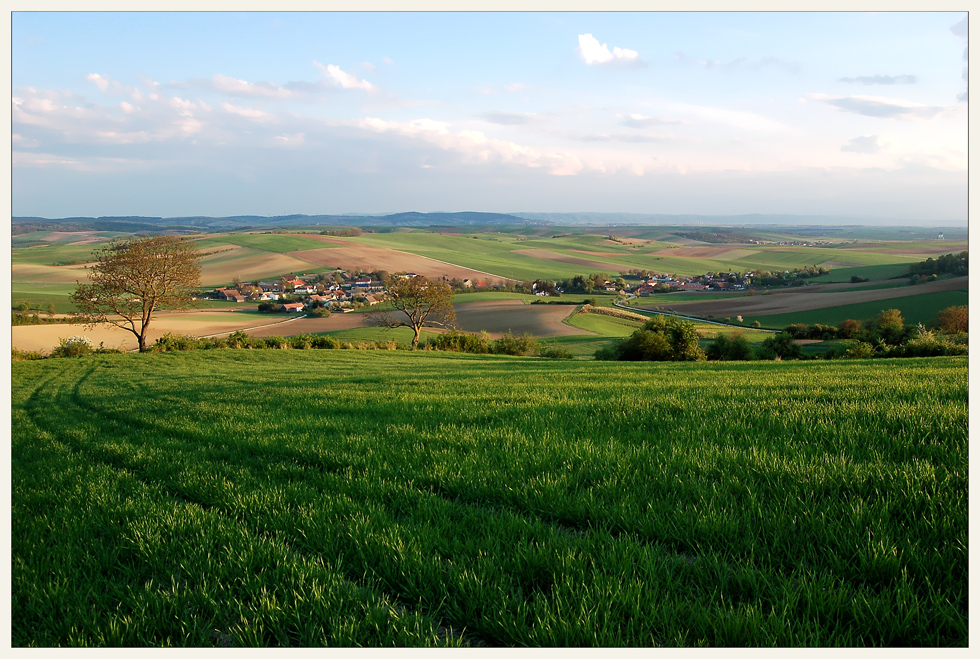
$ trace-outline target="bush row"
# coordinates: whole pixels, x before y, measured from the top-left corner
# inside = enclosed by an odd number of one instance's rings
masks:
[[[286,337],[279,336],[255,337],[243,331],[237,331],[224,338],[196,338],[191,336],[168,333],[160,337],[150,350],[156,352],[221,349],[347,349],[370,350],[398,350],[409,348],[392,339],[387,341],[342,341],[330,336],[305,334]],[[556,346],[541,346],[536,338],[529,334],[518,336],[509,333],[493,341],[487,333],[470,334],[454,330],[430,339],[423,345],[423,349],[486,354],[495,354],[560,358],[572,358],[572,354],[566,349]],[[91,354],[120,353],[122,350],[106,348],[101,344],[95,348],[87,337],[75,336],[60,340],[59,346],[46,356],[40,351],[28,351],[12,350],[12,360],[17,361],[66,357],[79,357]]]
[[[424,345],[424,349],[482,354],[496,354],[520,356],[535,356],[571,359],[572,355],[567,349],[557,346],[541,346],[537,339],[528,333],[518,336],[509,332],[494,341],[485,330],[477,334],[464,333],[455,329],[428,339]]]

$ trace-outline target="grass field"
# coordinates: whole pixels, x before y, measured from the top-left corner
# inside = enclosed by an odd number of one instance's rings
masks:
[[[968,642],[968,515],[967,360],[963,358],[835,362],[720,364],[633,364],[378,351],[224,351],[106,356],[12,363],[11,534],[12,646],[810,646],[966,646]]]
[[[889,299],[867,303],[846,305],[782,314],[759,316],[744,316],[743,320],[747,324],[757,320],[766,328],[781,328],[794,323],[837,325],[848,319],[864,321],[875,317],[882,311],[888,309],[900,309],[906,325],[925,323],[935,319],[940,311],[951,306],[968,305],[968,291],[960,290],[936,292],[931,294]]]

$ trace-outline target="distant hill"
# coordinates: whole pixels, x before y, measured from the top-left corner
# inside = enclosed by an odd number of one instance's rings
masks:
[[[935,221],[925,218],[920,221],[903,220],[875,217],[815,215],[767,214],[712,215],[575,212],[568,213],[537,212],[516,212],[511,214],[530,220],[542,221],[553,225],[566,226],[585,225],[604,226],[658,225],[703,226],[759,226],[768,225],[791,226],[912,226],[927,227],[938,226]],[[966,229],[965,223],[961,228]]]
[[[53,219],[34,217],[12,217],[12,234],[17,235],[34,231],[71,231],[86,230],[154,233],[164,231],[190,232],[201,231],[228,231],[275,227],[323,225],[334,226],[393,226],[422,227],[436,225],[467,226],[549,224],[545,221],[529,219],[507,214],[476,212],[438,212],[434,213],[405,212],[387,215],[308,215],[298,214],[268,217],[253,215],[242,215],[223,217],[197,216],[163,217],[124,217],[114,216],[90,217],[76,217]]]
[[[227,232],[313,226],[356,227],[525,227],[529,225],[547,227],[611,227],[633,228],[647,226],[695,230],[701,232],[726,233],[729,227],[753,228],[757,231],[788,231],[796,235],[845,235],[853,231],[864,236],[868,231],[887,232],[885,239],[933,239],[943,231],[947,240],[961,239],[966,235],[967,227],[951,226],[938,227],[926,220],[918,224],[906,221],[836,216],[761,214],[727,215],[684,215],[574,212],[570,213],[541,213],[537,212],[497,213],[465,211],[461,212],[404,212],[391,214],[289,215],[274,216],[240,215],[223,217],[197,216],[164,217],[132,216],[73,217],[54,219],[35,217],[12,217],[12,236],[38,231],[113,231],[142,234],[165,233]]]

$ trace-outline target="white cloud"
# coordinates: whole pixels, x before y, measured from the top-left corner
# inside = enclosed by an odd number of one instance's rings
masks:
[[[134,112],[139,111],[139,108],[134,106],[126,101],[121,101],[120,106],[124,113],[130,114]]]
[[[781,131],[787,129],[784,125],[763,115],[742,111],[680,103],[673,103],[669,106],[677,113],[697,117],[709,123],[721,124],[743,129],[758,131]]]
[[[620,125],[632,128],[644,128],[656,125],[667,125],[686,124],[691,123],[683,120],[661,117],[647,117],[640,114],[633,113],[625,116],[621,115],[617,115]]]
[[[250,108],[243,108],[226,103],[223,103],[221,107],[228,113],[236,115],[260,122],[271,121],[276,118],[272,115],[262,111]]]
[[[154,140],[154,136],[146,131],[127,132],[105,131],[96,131],[96,134],[102,142],[117,144],[147,143]]]
[[[614,47],[611,53],[607,44],[601,44],[591,33],[578,35],[579,46],[578,51],[583,61],[588,65],[615,63],[633,63],[638,61],[639,53],[634,50]]]
[[[512,142],[490,138],[478,131],[464,130],[455,133],[450,130],[448,123],[424,118],[405,123],[366,117],[356,122],[358,126],[375,132],[397,134],[425,141],[442,149],[459,153],[469,162],[500,162],[547,170],[551,174],[561,176],[577,174],[583,170],[584,164],[577,156],[563,152],[544,152]]]
[[[267,83],[252,83],[242,80],[229,77],[216,73],[211,79],[211,84],[216,91],[227,94],[239,96],[286,99],[294,97],[293,91]]]
[[[930,119],[948,110],[943,106],[929,106],[897,99],[871,96],[858,96],[836,97],[820,93],[806,94],[801,100],[815,100],[824,102],[842,111],[873,117],[899,119]]]
[[[12,134],[11,139],[13,145],[25,148],[34,148],[40,146],[40,142],[38,140],[31,138],[25,138],[24,136],[17,134]]]
[[[305,133],[297,133],[291,135],[287,134],[279,135],[274,138],[277,144],[289,147],[297,147],[305,144]]]
[[[354,76],[343,71],[339,66],[331,64],[324,66],[318,62],[314,61],[313,63],[330,78],[340,85],[343,89],[359,89],[367,91],[374,91],[376,87],[364,79],[359,80]]]
[[[109,80],[106,78],[104,78],[98,74],[93,73],[86,76],[86,79],[94,83],[98,87],[100,91],[105,92],[107,91],[109,84]]]
[[[880,152],[882,145],[880,144],[876,135],[868,135],[851,139],[848,144],[841,147],[841,151],[848,152],[852,152],[862,154],[875,154]]]
[[[70,169],[77,171],[100,172],[127,172],[137,168],[143,169],[147,165],[146,161],[135,159],[103,157],[70,157],[46,153],[12,152],[12,166],[18,167]]]

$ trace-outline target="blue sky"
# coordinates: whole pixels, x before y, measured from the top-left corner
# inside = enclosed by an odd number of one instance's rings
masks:
[[[101,13],[15,12],[12,17],[12,213],[59,218],[80,215],[205,215],[431,211],[552,212],[573,211],[690,214],[786,213],[855,216],[931,224],[967,222],[966,12],[792,13],[593,13]]]

